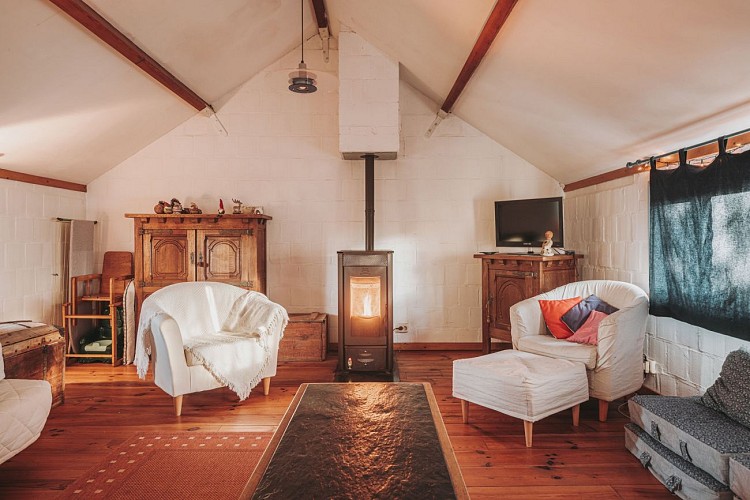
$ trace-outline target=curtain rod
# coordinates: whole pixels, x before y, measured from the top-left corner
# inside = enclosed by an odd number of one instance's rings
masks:
[[[672,155],[684,150],[686,151],[710,144],[721,139],[727,140],[726,139],[750,132],[750,127],[736,132],[718,137],[715,139],[705,141],[686,147],[681,148],[674,151],[654,156],[642,158],[635,161],[626,163],[626,168],[630,169],[639,165],[650,163],[651,159],[655,160]]]
[[[72,222],[73,219],[64,218],[58,217],[52,220],[54,220],[58,222],[68,223]],[[94,224],[96,224],[99,222],[97,221],[93,221]]]

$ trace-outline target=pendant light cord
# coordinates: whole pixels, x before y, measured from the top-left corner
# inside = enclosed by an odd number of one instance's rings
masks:
[[[304,0],[300,0],[301,10],[301,53],[302,59],[301,57],[301,62],[304,63],[304,8],[303,10],[304,4]]]

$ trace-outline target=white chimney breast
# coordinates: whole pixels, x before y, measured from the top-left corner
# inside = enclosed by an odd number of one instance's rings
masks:
[[[377,154],[380,159],[395,159],[399,148],[399,63],[390,58],[361,37],[342,25],[339,35],[339,149],[345,159],[359,159],[362,154],[369,153]]]

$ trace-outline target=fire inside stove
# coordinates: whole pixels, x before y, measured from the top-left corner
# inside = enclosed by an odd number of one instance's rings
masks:
[[[375,337],[381,335],[381,305],[380,301],[381,291],[380,277],[352,277],[350,283],[350,307],[352,319],[352,330],[355,335],[367,337]]]

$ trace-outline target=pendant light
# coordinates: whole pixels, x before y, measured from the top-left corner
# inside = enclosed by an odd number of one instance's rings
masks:
[[[301,48],[302,56],[297,70],[289,74],[289,90],[296,93],[314,93],[317,89],[315,82],[316,75],[307,71],[307,67],[304,61],[304,25],[303,4],[304,0],[300,0],[301,8]]]

